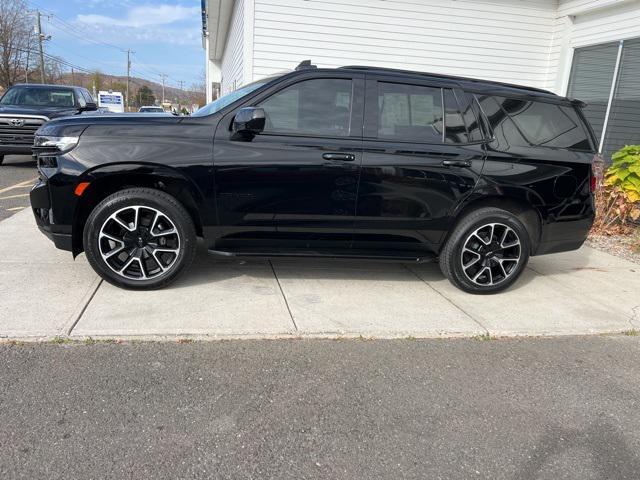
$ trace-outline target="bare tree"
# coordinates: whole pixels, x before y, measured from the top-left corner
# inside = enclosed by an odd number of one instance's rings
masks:
[[[13,86],[24,74],[26,54],[32,47],[35,36],[30,33],[33,28],[32,19],[28,12],[28,6],[26,0],[0,0],[0,85],[6,87]]]

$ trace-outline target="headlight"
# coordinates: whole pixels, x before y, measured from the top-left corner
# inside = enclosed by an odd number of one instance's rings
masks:
[[[70,150],[77,145],[79,138],[78,136],[66,136],[62,137],[52,136],[39,136],[35,136],[34,145],[35,149],[52,150],[56,149],[62,152]]]

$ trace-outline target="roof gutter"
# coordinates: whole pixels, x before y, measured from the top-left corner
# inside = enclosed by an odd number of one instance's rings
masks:
[[[209,42],[209,60],[216,61],[222,60],[230,27],[234,4],[233,0],[201,0],[202,11],[203,35],[203,46],[206,50],[206,42]]]

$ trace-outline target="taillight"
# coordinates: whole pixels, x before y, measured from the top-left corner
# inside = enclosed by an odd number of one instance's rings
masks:
[[[599,154],[595,154],[592,160],[591,168],[590,185],[590,189],[591,193],[596,192],[602,183],[604,175],[604,161],[603,157]]]

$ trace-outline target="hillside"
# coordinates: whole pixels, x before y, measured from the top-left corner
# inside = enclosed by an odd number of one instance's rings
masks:
[[[205,97],[203,92],[183,90],[165,85],[165,100],[177,104],[189,105],[193,103],[203,105],[205,101]],[[97,76],[81,73],[74,73],[73,76],[68,72],[61,75],[59,80],[54,83],[81,86],[93,92],[93,84]],[[130,77],[130,91],[132,103],[135,103],[135,97],[136,93],[140,87],[145,86],[152,90],[155,97],[158,102],[162,100],[162,84],[137,77]],[[126,82],[126,76],[120,76],[104,74],[99,74],[98,86],[96,84],[96,90],[120,90],[124,93]]]

